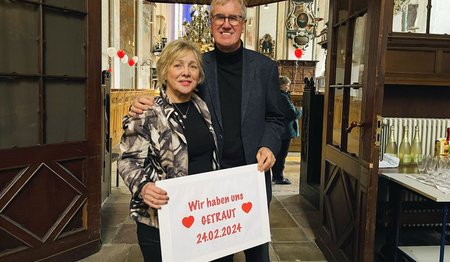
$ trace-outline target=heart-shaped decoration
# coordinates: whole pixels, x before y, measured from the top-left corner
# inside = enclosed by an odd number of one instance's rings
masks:
[[[110,58],[112,58],[116,52],[116,49],[114,47],[111,47],[107,48],[107,53]]]
[[[294,52],[295,55],[298,59],[301,58],[301,57],[303,53],[301,49],[297,48]]]
[[[249,213],[252,208],[252,203],[250,202],[246,202],[248,203],[243,203],[242,205],[242,209],[245,213]]]
[[[194,220],[195,220],[193,216],[187,216],[189,217],[185,217],[182,219],[182,223],[186,228],[190,228],[194,222]]]
[[[124,57],[121,58],[120,61],[125,64],[126,63],[128,62],[128,57],[125,53]]]
[[[117,54],[120,59],[121,58],[122,58],[126,55],[124,50],[120,49],[117,51]]]
[[[135,61],[133,59],[129,59],[128,62],[129,66],[134,66],[135,65]]]

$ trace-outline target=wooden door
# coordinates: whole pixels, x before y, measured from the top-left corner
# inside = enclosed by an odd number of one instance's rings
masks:
[[[100,56],[101,22],[100,1],[70,0],[46,0],[42,1],[0,1],[1,62],[0,69],[0,261],[31,261],[42,260],[73,261],[97,251],[100,247],[100,241],[101,143],[101,115]]]
[[[376,207],[379,134],[377,115],[381,113],[384,67],[383,54],[386,49],[385,18],[385,1],[357,0],[331,0],[330,7],[328,45],[326,93],[325,98],[324,130],[322,152],[320,200],[321,224],[318,242],[322,249],[330,260],[343,261],[373,261],[373,255]]]

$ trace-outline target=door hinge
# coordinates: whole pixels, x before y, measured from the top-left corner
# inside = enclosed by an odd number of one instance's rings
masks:
[[[382,116],[377,114],[376,119],[377,117],[376,128],[376,135],[375,146],[380,146],[381,137],[382,127],[382,122],[383,118]]]

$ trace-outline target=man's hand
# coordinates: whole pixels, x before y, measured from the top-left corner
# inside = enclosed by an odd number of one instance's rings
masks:
[[[138,96],[134,98],[133,102],[129,109],[128,114],[130,116],[135,116],[141,114],[145,111],[152,107],[154,103],[154,97],[149,95],[138,95]]]
[[[261,147],[258,151],[256,157],[258,164],[258,170],[266,172],[267,171],[274,165],[276,160],[274,155],[270,149],[266,147]]]
[[[143,186],[140,194],[145,203],[151,207],[156,209],[160,209],[162,204],[163,205],[168,203],[169,197],[167,196],[167,192],[160,188],[155,185],[155,183],[149,182]]]

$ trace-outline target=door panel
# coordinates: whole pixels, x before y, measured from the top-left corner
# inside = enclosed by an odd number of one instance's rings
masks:
[[[44,65],[44,69],[47,75],[66,75],[74,77],[86,77],[86,21],[84,16],[79,16],[77,12],[72,15],[62,16],[60,12],[55,11],[51,9],[44,9],[44,32],[46,41],[45,42],[44,57],[45,61]],[[66,25],[63,27],[60,25]]]
[[[332,144],[339,148],[341,148],[342,127],[343,107],[343,89],[342,88],[334,90],[334,99],[333,120],[333,125],[332,140]]]
[[[25,79],[21,80],[15,79],[8,79],[0,78],[0,103],[1,107],[0,114],[0,150],[16,147],[31,146],[39,144],[40,138],[39,140],[40,129],[39,131],[40,121],[39,94],[39,83],[37,79]]]
[[[352,122],[361,123],[362,121],[361,117],[362,97],[362,89],[350,89],[349,113],[349,122],[352,123]],[[355,126],[348,135],[347,146],[347,152],[358,157],[359,156],[361,129]]]
[[[0,245],[0,261],[35,261],[40,260],[73,261],[91,254],[100,248],[100,223],[101,161],[103,154],[101,150],[101,107],[100,64],[101,60],[100,39],[101,35],[100,20],[101,1],[72,0],[68,1],[0,1],[0,30],[5,37],[0,43],[5,63],[0,63],[0,159]]]
[[[382,98],[381,91],[384,65],[381,58],[386,48],[386,36],[379,32],[384,29],[382,14],[387,7],[384,1],[364,1],[331,0],[329,22],[332,26],[328,38],[330,42],[327,60],[327,74],[325,101],[325,120],[326,126],[324,130],[323,155],[321,182],[321,204],[322,226],[319,234],[318,243],[325,252],[329,260],[344,261],[373,261],[374,225],[375,216],[378,154],[378,148],[376,142],[376,116],[381,110],[381,102],[375,101]]]
[[[45,128],[46,132],[45,141],[47,144],[54,143],[58,143],[72,141],[83,141],[86,137],[85,133],[86,103],[85,99],[86,95],[86,88],[84,82],[49,80],[45,82],[46,112],[46,124]]]
[[[0,50],[2,50],[2,61],[0,64],[0,72],[13,72],[27,74],[34,74],[38,73],[37,61],[38,61],[39,52],[37,39],[39,38],[39,23],[35,22],[39,20],[39,10],[37,5],[31,5],[23,3],[18,3],[12,4],[7,1],[0,1],[0,32],[2,32],[0,44]],[[19,30],[22,28],[26,28],[26,30]]]

